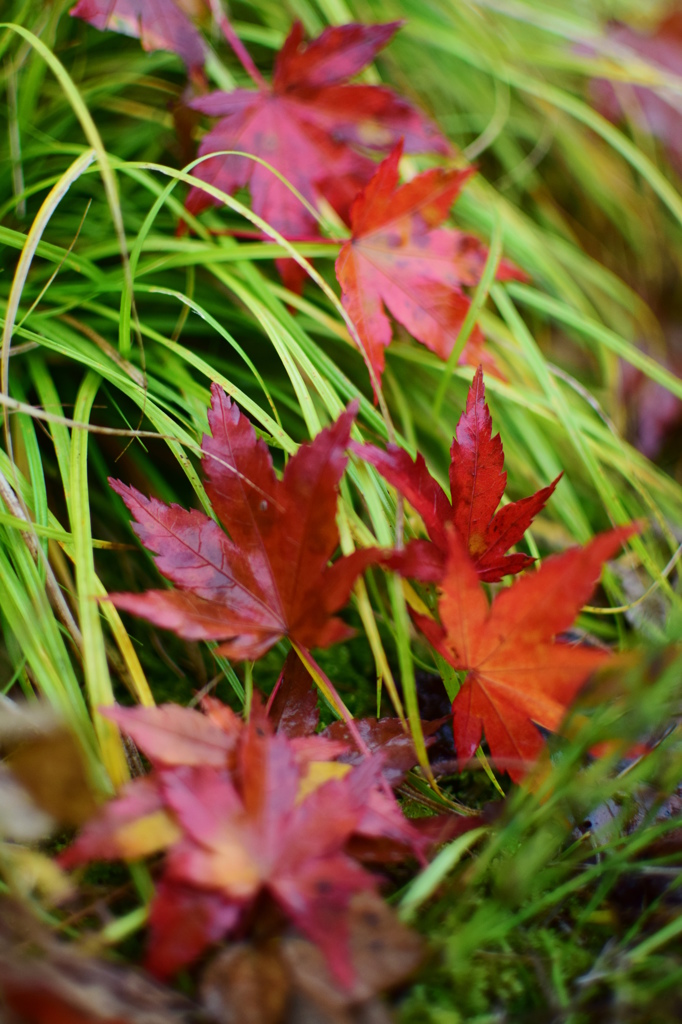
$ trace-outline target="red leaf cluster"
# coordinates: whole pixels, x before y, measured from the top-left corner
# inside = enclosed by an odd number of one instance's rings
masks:
[[[346,220],[351,202],[373,173],[376,164],[361,150],[387,151],[402,138],[408,151],[432,150],[446,155],[451,148],[433,123],[388,88],[347,82],[359,73],[392,38],[400,22],[368,26],[353,24],[326,28],[318,38],[305,45],[301,23],[295,22],[276,60],[271,87],[257,90],[237,89],[230,92],[216,92],[193,101],[192,107],[220,121],[200,142],[199,156],[227,149],[251,153],[273,167],[311,204],[321,195]],[[296,195],[274,175],[268,166],[245,157],[219,155],[205,160],[193,171],[196,176],[230,194],[241,187],[249,186],[254,211],[290,240],[318,235],[318,223]],[[186,208],[195,214],[215,201],[198,186],[190,192]]]
[[[451,448],[450,481],[450,499],[429,472],[421,453],[413,461],[405,450],[390,444],[386,451],[371,445],[351,444],[351,450],[371,464],[402,493],[422,518],[431,542],[419,540],[410,542],[403,552],[395,553],[388,563],[401,574],[429,582],[442,579],[448,551],[448,527],[452,526],[464,542],[480,579],[486,582],[496,582],[531,565],[534,559],[522,553],[507,554],[508,550],[520,541],[534,518],[542,509],[553,492],[560,478],[529,497],[498,508],[506,487],[503,446],[499,435],[492,436],[492,421],[486,401],[482,370],[479,366],[468,394],[466,409],[459,421]]]
[[[346,603],[357,575],[380,557],[375,549],[359,551],[328,564],[340,541],[335,519],[339,484],[346,462],[346,451],[357,406],[353,404],[337,421],[289,459],[281,481],[276,477],[267,445],[256,437],[253,427],[218,385],[213,384],[209,422],[212,435],[203,437],[202,448],[206,491],[217,516],[230,535],[204,513],[166,505],[114,480],[111,485],[135,516],[137,537],[156,555],[156,566],[178,589],[109,595],[113,603],[185,638],[223,641],[219,650],[234,659],[257,659],[285,635],[306,648],[328,646],[351,635],[350,629],[334,613]]]
[[[433,169],[398,188],[398,166],[401,153],[430,151],[449,157],[453,148],[432,121],[387,87],[350,82],[392,38],[401,22],[371,25],[353,24],[327,27],[317,38],[305,43],[302,25],[296,21],[277,56],[270,86],[265,82],[223,14],[218,19],[226,37],[257,87],[213,92],[193,99],[191,108],[219,121],[200,142],[194,176],[230,195],[248,186],[254,212],[290,241],[319,237],[319,223],[312,208],[323,198],[352,229],[352,237],[342,248],[335,266],[344,304],[354,323],[377,391],[384,366],[384,351],[393,336],[387,309],[413,336],[445,360],[451,352],[471,304],[463,289],[479,282],[488,249],[474,236],[441,226],[472,170]],[[194,72],[204,63],[206,47],[184,10],[188,0],[79,0],[71,12],[97,26],[139,36],[146,49],[167,48],[177,51]],[[475,365],[485,360],[482,331],[475,325],[461,358]],[[192,215],[219,201],[198,185],[190,190],[185,206]],[[289,288],[301,289],[304,274],[291,259],[276,261]],[[497,270],[497,279],[524,278],[519,270],[503,259]],[[393,151],[378,170],[371,154],[383,154]]]
[[[375,888],[378,881],[345,851],[352,838],[393,840],[420,857],[430,842],[407,822],[390,791],[381,782],[381,757],[370,757],[355,767],[331,760],[347,745],[319,736],[291,740],[283,731],[274,732],[256,697],[250,720],[247,724],[213,697],[203,700],[204,714],[172,705],[155,708],[109,708],[104,712],[128,733],[153,764],[151,775],[132,782],[92,820],[62,858],[64,867],[96,860],[133,859],[164,850],[163,871],[151,909],[148,966],[153,973],[166,977],[197,958],[206,948],[245,922],[256,901],[266,893],[323,952],[333,973],[342,984],[352,983],[347,940],[347,911],[354,893]]]

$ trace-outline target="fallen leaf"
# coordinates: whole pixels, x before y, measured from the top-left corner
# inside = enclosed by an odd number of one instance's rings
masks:
[[[419,762],[411,735],[406,730],[400,719],[392,718],[379,719],[368,717],[356,720],[355,727],[369,750],[381,758],[382,774],[391,786],[397,786],[404,778],[407,772]],[[345,743],[349,750],[339,755],[339,760],[349,764],[355,764],[361,762],[362,754],[352,745],[352,738],[345,722],[336,721],[322,731],[321,735],[328,739]],[[446,719],[431,722],[421,722],[422,730],[428,747],[432,738]]]
[[[313,206],[322,195],[343,219],[347,219],[349,207],[358,190],[369,180],[376,164],[360,150],[388,151],[402,137],[409,152],[429,150],[447,154],[451,146],[425,116],[385,86],[350,84],[346,81],[360,72],[390,40],[401,23],[374,25],[350,24],[326,28],[318,38],[306,44],[299,21],[292,28],[276,60],[272,86],[255,91],[241,88],[228,92],[215,92],[192,101],[193,108],[220,121],[200,142],[199,156],[226,150],[249,152],[273,167]],[[211,156],[196,167],[193,175],[229,194],[248,185],[254,211],[288,239],[318,237],[318,221],[268,166],[244,156]],[[198,186],[191,189],[186,206],[194,215],[216,201]]]
[[[0,1015],[6,1024],[193,1024],[198,1018],[196,1005],[179,993],[163,987],[138,970],[92,958],[70,945],[56,941],[52,935],[18,903],[4,896],[0,902]]]
[[[203,974],[201,984],[202,1001],[211,1018],[221,1024],[283,1024],[287,1005],[290,999],[291,982],[288,969],[283,961],[276,944],[257,946],[246,943],[233,943],[214,957]]]
[[[239,725],[228,732],[221,724],[214,723],[209,716],[175,704],[167,704],[154,707],[106,707],[101,713],[112,720],[140,746],[153,764],[162,766],[185,765],[210,765],[214,767],[223,767],[227,764],[229,755],[234,749],[242,722],[234,716]]]
[[[329,973],[318,949],[302,939],[287,938],[283,944],[284,958],[292,973],[296,987],[307,995],[317,1006],[331,1010],[364,1002],[402,983],[417,970],[423,958],[424,948],[420,936],[402,923],[392,909],[375,892],[367,891],[356,894],[351,900],[348,917],[351,955],[354,971],[354,982],[350,988],[341,989]]]
[[[117,798],[105,805],[58,860],[64,868],[95,860],[132,859],[164,851],[163,869],[150,912],[149,969],[161,977],[172,974],[242,923],[257,902],[267,898],[321,949],[340,985],[353,984],[348,951],[348,906],[355,893],[376,887],[377,880],[345,851],[353,836],[386,840],[402,846],[402,856],[419,855],[431,844],[405,818],[392,794],[381,781],[381,759],[369,756],[356,766],[333,760],[347,745],[321,736],[288,738],[284,732],[275,733],[255,693],[249,722],[237,727],[232,713],[221,717],[218,700],[205,701],[208,717],[189,710],[170,719],[167,708],[120,709],[111,716],[122,723],[146,754],[148,745],[154,767],[149,776],[129,783]],[[225,752],[214,736],[222,717],[232,748]],[[178,756],[170,759],[166,748],[179,735]],[[191,720],[205,717],[212,729],[204,732]],[[301,745],[313,740],[316,747],[301,754]],[[179,764],[181,752],[188,763]],[[216,749],[224,761],[215,760]]]
[[[166,849],[181,837],[181,833],[173,817],[165,808],[156,780],[152,775],[129,782],[123,789],[117,799],[107,802],[87,824],[74,843],[59,856],[59,863],[66,868],[94,860],[107,860],[120,859],[135,860]]]
[[[478,284],[487,258],[487,247],[472,235],[441,226],[462,188],[475,171],[471,168],[460,170],[432,169],[398,188],[398,169],[403,147],[399,144],[381,165],[368,185],[354,200],[350,213],[352,238],[344,244],[336,262],[336,275],[341,287],[343,303],[357,330],[366,358],[380,381],[385,363],[384,352],[394,333],[386,309],[411,335],[444,360],[450,355],[471,303],[462,287]],[[483,337],[478,327],[473,328],[461,360],[479,364]],[[503,259],[497,269],[497,280],[524,279],[524,274]]]
[[[281,481],[275,475],[269,451],[248,420],[216,384],[212,384],[209,422],[213,436],[204,436],[202,446],[206,489],[214,511],[229,534],[202,512],[165,505],[115,480],[110,483],[135,516],[137,537],[156,555],[156,567],[180,589],[108,595],[113,604],[191,640],[221,640],[218,652],[236,660],[257,659],[286,635],[303,647],[325,647],[348,637],[352,632],[334,613],[346,603],[357,575],[381,557],[376,549],[359,550],[328,565],[339,543],[336,515],[339,482],[348,459],[345,454],[356,409],[352,404],[337,421],[289,459]]]
[[[385,451],[372,445],[351,443],[350,450],[375,467],[385,479],[402,493],[422,519],[430,538],[430,543],[419,540],[410,542],[403,551],[394,553],[387,564],[397,572],[426,582],[436,582],[442,578],[448,550],[447,531],[451,524],[465,543],[481,580],[487,582],[499,582],[505,575],[518,573],[533,563],[534,558],[522,553],[506,554],[508,550],[522,539],[525,532],[554,491],[560,477],[528,498],[506,504],[498,510],[507,483],[502,442],[499,435],[492,436],[492,420],[486,403],[482,369],[479,365],[468,393],[466,409],[459,421],[451,448],[450,479],[450,500],[440,485],[430,474],[422,455],[418,453],[414,462],[404,449],[390,444]]]
[[[0,763],[0,841],[9,840],[16,842],[33,842],[49,836],[56,829],[56,823],[53,817],[46,813],[37,806],[28,793],[5,764]]]
[[[30,797],[34,806],[44,812],[60,825],[77,826],[90,818],[95,811],[98,803],[85,758],[77,738],[47,702],[19,703],[3,698],[0,725],[0,752],[13,777]]]
[[[537,726],[556,732],[567,710],[587,678],[609,656],[602,650],[558,642],[556,635],[569,628],[594,589],[604,564],[636,530],[631,525],[600,534],[584,548],[576,548],[546,560],[541,567],[498,594],[490,606],[463,540],[453,528],[448,533],[449,554],[438,605],[443,630],[424,616],[415,617],[425,634],[456,670],[468,673],[453,703],[454,737],[460,765],[467,764],[485,734],[493,763],[518,782],[542,751],[543,740]]]
[[[288,655],[285,661],[280,682],[269,712],[269,718],[276,732],[282,732],[290,738],[306,737],[315,732],[319,723],[319,714],[317,693],[308,670],[293,649]]]
[[[191,72],[203,68],[207,52],[204,40],[183,9],[183,5],[172,0],[79,0],[69,12],[71,16],[81,18],[99,30],[108,30],[139,38],[144,49],[150,51],[161,49],[174,51],[180,56]]]
[[[348,911],[350,954],[354,972],[354,982],[350,988],[342,988],[330,973],[318,948],[302,937],[295,935],[256,944],[235,943],[222,950],[211,960],[202,977],[201,992],[204,1008],[220,1024],[303,1024],[303,1020],[318,1024],[383,1024],[391,1019],[378,997],[407,980],[419,966],[423,957],[423,944],[420,937],[400,922],[395,913],[373,892],[361,892],[352,897]]]

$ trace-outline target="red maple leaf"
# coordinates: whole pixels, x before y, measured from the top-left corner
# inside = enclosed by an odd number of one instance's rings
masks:
[[[202,37],[185,12],[187,4],[174,0],[79,0],[70,11],[70,15],[81,18],[100,30],[110,30],[138,38],[146,51],[161,49],[177,52],[191,72],[202,68],[206,57],[206,47]],[[197,0],[199,6],[203,7],[203,0]]]
[[[636,529],[628,525],[597,536],[585,548],[576,548],[546,560],[539,570],[516,581],[489,605],[477,571],[457,530],[448,530],[448,559],[438,608],[443,630],[425,616],[414,617],[427,636],[456,670],[469,673],[453,704],[455,746],[461,764],[468,762],[485,734],[493,762],[517,782],[542,750],[543,741],[536,725],[556,732],[569,706],[588,677],[609,656],[601,650],[556,641],[556,636],[569,628],[597,584],[603,564]]]
[[[214,698],[205,705],[210,716],[180,707],[105,709],[105,714],[121,725],[148,756],[154,766],[151,775],[131,782],[119,797],[107,803],[60,859],[66,868],[93,860],[132,859],[165,850],[163,871],[151,909],[148,967],[161,977],[176,972],[237,926],[259,897],[267,893],[294,923],[322,949],[335,976],[344,984],[352,982],[348,945],[348,910],[353,893],[377,886],[376,881],[345,850],[352,837],[387,838],[419,853],[430,844],[404,817],[391,793],[379,789],[381,759],[369,758],[357,767],[331,762],[339,744],[317,736],[317,759],[300,758],[296,742],[282,732],[274,734],[256,696],[250,721],[244,724]],[[223,745],[218,739],[222,726],[226,731]],[[310,776],[315,766],[322,773]]]
[[[419,341],[445,360],[451,351],[471,303],[461,287],[478,284],[487,256],[487,248],[472,235],[440,227],[473,170],[431,169],[398,188],[398,166],[402,151],[399,145],[382,163],[369,184],[355,199],[350,214],[353,237],[344,244],[336,262],[336,275],[342,290],[342,301],[354,323],[365,350],[365,355],[380,380],[384,365],[384,349],[390,344],[393,331],[386,309]],[[483,337],[478,327],[473,328],[462,359],[479,363]],[[497,280],[524,279],[523,273],[503,259],[498,267]]]
[[[312,204],[322,195],[345,220],[356,192],[370,179],[376,165],[360,149],[385,152],[402,137],[409,151],[431,150],[446,154],[451,148],[433,123],[388,88],[371,85],[347,84],[347,79],[359,73],[389,41],[401,23],[377,25],[352,24],[326,28],[318,38],[304,45],[302,25],[295,23],[276,60],[271,88],[254,90],[240,88],[230,92],[216,92],[192,101],[192,107],[221,121],[201,140],[199,156],[222,150],[237,150],[254,154],[271,165]],[[197,165],[194,175],[230,194],[241,187],[250,187],[253,210],[290,240],[319,235],[318,223],[292,192],[268,168],[253,160],[236,156],[214,156]],[[194,214],[215,202],[204,190],[195,186],[187,197],[187,209]]]
[[[447,530],[451,523],[465,542],[480,579],[486,582],[497,582],[506,575],[517,573],[533,563],[533,558],[523,553],[505,554],[509,549],[520,541],[534,518],[542,509],[553,492],[560,477],[531,496],[498,508],[506,487],[503,446],[499,435],[492,436],[492,421],[486,401],[482,370],[479,366],[468,393],[466,408],[459,421],[451,448],[450,481],[451,500],[429,472],[421,453],[413,461],[406,451],[391,444],[385,451],[374,446],[351,443],[351,450],[373,466],[402,493],[422,519],[431,541],[411,541],[402,552],[395,553],[388,563],[395,570],[426,582],[438,581],[442,576],[448,551]]]
[[[328,565],[339,543],[336,515],[338,486],[347,461],[345,454],[356,409],[354,404],[309,444],[304,444],[288,462],[281,481],[276,478],[268,448],[219,386],[214,384],[208,419],[213,436],[204,436],[202,444],[206,490],[215,512],[228,533],[204,513],[161,503],[116,480],[110,483],[136,518],[134,529],[147,548],[156,553],[156,567],[180,589],[154,590],[141,594],[110,594],[109,599],[117,606],[190,640],[225,640],[219,650],[234,659],[257,659],[286,635],[305,648],[329,646],[353,633],[334,613],[346,603],[357,575],[381,556],[375,549],[359,551]]]

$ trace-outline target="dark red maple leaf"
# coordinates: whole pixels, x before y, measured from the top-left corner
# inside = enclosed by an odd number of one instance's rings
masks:
[[[447,532],[448,558],[438,607],[442,628],[422,615],[414,617],[426,635],[456,670],[469,673],[453,703],[454,739],[461,765],[471,758],[485,733],[493,762],[518,782],[541,752],[544,742],[536,725],[557,732],[567,710],[587,678],[608,656],[604,651],[556,641],[557,634],[568,629],[596,586],[604,563],[636,529],[629,525],[597,536],[585,548],[576,548],[546,560],[538,571],[528,574],[500,593],[489,606],[475,566],[459,533],[451,527]]]
[[[69,12],[72,16],[81,18],[100,30],[109,30],[139,38],[144,49],[148,51],[160,49],[171,50],[177,53],[192,72],[202,68],[206,57],[206,46],[201,35],[188,17],[185,8],[189,5],[173,0],[79,0]],[[194,6],[204,7],[203,0],[197,0]]]
[[[497,582],[506,575],[517,573],[533,563],[533,558],[522,553],[506,554],[509,549],[520,541],[536,515],[540,512],[555,489],[560,477],[528,498],[509,503],[498,510],[506,485],[503,446],[499,435],[492,436],[492,420],[486,402],[482,368],[478,367],[468,394],[466,409],[459,421],[451,448],[450,481],[451,500],[429,472],[421,453],[413,461],[406,451],[391,444],[385,451],[374,446],[351,443],[351,450],[373,466],[402,493],[422,518],[431,542],[418,540],[410,542],[403,552],[396,552],[387,563],[395,570],[426,582],[438,581],[442,576],[448,551],[447,528],[451,523],[465,542],[481,581]]]
[[[302,25],[295,23],[278,56],[270,89],[216,92],[191,102],[194,108],[221,121],[201,140],[199,156],[222,150],[235,150],[251,153],[273,166],[313,206],[320,195],[346,220],[351,201],[374,172],[375,163],[359,150],[386,151],[402,137],[408,152],[430,150],[446,154],[451,148],[434,124],[387,87],[347,83],[387,44],[401,23],[377,25],[352,24],[326,28],[318,38],[304,45]],[[317,221],[270,169],[251,159],[235,156],[214,156],[197,165],[194,175],[230,194],[240,187],[250,187],[253,210],[288,239],[310,238],[319,234]],[[216,201],[197,186],[190,191],[186,206],[194,214]]]
[[[110,594],[109,599],[117,606],[142,617],[185,638],[224,641],[219,650],[234,659],[257,659],[285,635],[304,647],[327,646],[351,635],[351,631],[334,613],[346,603],[357,575],[381,557],[376,549],[365,549],[328,564],[340,541],[335,519],[339,484],[347,460],[345,454],[356,409],[353,404],[338,420],[290,458],[281,481],[276,477],[269,451],[250,423],[215,383],[208,417],[212,435],[203,437],[202,445],[206,490],[215,512],[228,533],[202,512],[165,504],[115,480],[110,482],[136,518],[134,529],[145,546],[156,553],[156,566],[178,589],[149,591],[142,594]]]
[[[397,146],[381,165],[369,184],[355,199],[350,214],[353,237],[344,244],[336,262],[336,275],[342,290],[342,301],[356,328],[368,360],[380,380],[385,364],[384,352],[394,333],[385,308],[417,339],[442,358],[447,360],[471,304],[462,287],[478,284],[487,256],[487,249],[476,237],[454,229],[439,228],[474,169],[455,170],[433,169],[398,187],[401,146]],[[475,327],[464,350],[463,361],[480,363],[483,338],[479,328]],[[503,260],[498,267],[497,280],[525,279],[517,268]]]
[[[107,708],[105,713],[123,726],[155,765],[150,775],[129,784],[119,797],[105,805],[60,859],[66,868],[93,860],[131,859],[164,850],[163,871],[151,909],[148,965],[157,975],[170,975],[200,955],[206,947],[233,930],[262,894],[267,893],[293,922],[320,947],[336,977],[344,984],[352,983],[348,945],[348,910],[353,894],[376,887],[377,882],[345,850],[353,836],[370,840],[382,837],[420,854],[432,840],[421,836],[404,817],[392,795],[379,789],[380,759],[367,758],[357,767],[328,760],[339,750],[336,743],[317,736],[317,760],[300,757],[296,740],[274,733],[255,694],[250,722],[244,724],[214,698],[205,704],[210,717],[179,707],[123,709]],[[222,727],[226,730],[223,750],[216,736]]]

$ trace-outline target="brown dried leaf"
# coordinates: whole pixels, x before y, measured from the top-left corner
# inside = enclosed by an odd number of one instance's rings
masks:
[[[76,738],[51,708],[44,704],[23,705],[5,699],[2,704],[2,721],[0,725],[0,753],[4,755],[13,775],[30,796],[35,805],[62,825],[73,826],[81,825],[95,813],[97,805],[84,756]]]

